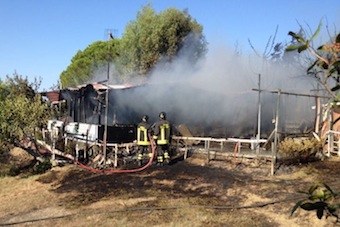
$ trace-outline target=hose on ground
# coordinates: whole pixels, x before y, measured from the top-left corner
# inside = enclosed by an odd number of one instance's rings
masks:
[[[151,143],[151,148],[152,154],[147,163],[143,166],[138,168],[132,169],[101,169],[92,167],[84,164],[77,160],[66,155],[63,155],[59,153],[55,155],[57,155],[60,156],[73,162],[83,168],[90,171],[98,173],[112,174],[125,173],[132,173],[142,171],[149,167],[152,163],[155,156],[155,143],[151,135],[149,133],[148,136]],[[54,154],[53,151],[51,151],[47,149],[38,148],[40,153],[47,153]]]

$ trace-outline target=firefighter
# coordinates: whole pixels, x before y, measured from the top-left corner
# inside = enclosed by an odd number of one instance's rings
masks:
[[[169,121],[166,120],[166,114],[162,111],[159,115],[159,121],[155,122],[152,127],[153,131],[153,139],[154,139],[157,146],[157,164],[159,165],[163,165],[163,163],[167,164],[170,162],[169,147],[171,128]]]
[[[150,124],[148,123],[148,119],[149,119],[147,115],[145,115],[141,118],[141,122],[138,124],[137,129],[137,140],[138,150],[138,154],[137,158],[138,164],[140,167],[143,163],[143,160],[144,154],[148,153],[149,158],[153,157],[150,149],[151,142],[150,144],[149,135],[151,128]]]

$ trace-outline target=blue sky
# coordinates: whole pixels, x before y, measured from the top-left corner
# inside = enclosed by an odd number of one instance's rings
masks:
[[[319,21],[323,18],[323,33],[326,33],[326,23],[334,33],[335,28],[340,32],[340,0],[298,0],[213,0],[209,1],[203,0],[157,0],[151,1],[141,0],[16,0],[0,0],[0,77],[3,81],[6,75],[12,75],[15,71],[19,74],[28,77],[31,82],[34,77],[42,78],[41,90],[48,89],[58,81],[60,73],[67,68],[71,59],[79,50],[83,50],[90,44],[99,40],[107,40],[107,29],[113,30],[114,35],[120,38],[126,26],[131,20],[135,20],[137,13],[144,5],[151,3],[154,9],[158,12],[162,11],[170,7],[174,7],[180,10],[187,9],[189,13],[199,24],[203,25],[205,35],[210,46],[226,46],[234,49],[236,45],[245,53],[249,50],[248,38],[260,52],[264,49],[270,36],[274,34],[276,27],[279,26],[278,34],[276,39],[278,42],[291,40],[287,34],[289,30],[297,31],[299,27],[298,23],[309,26],[314,30],[318,25]]]

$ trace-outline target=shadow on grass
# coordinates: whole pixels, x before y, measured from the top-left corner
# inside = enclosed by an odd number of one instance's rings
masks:
[[[38,180],[43,183],[51,183],[55,186],[52,192],[63,194],[67,193],[64,203],[87,205],[100,200],[103,198],[112,196],[120,198],[134,198],[152,196],[167,198],[167,197],[176,198],[209,198],[208,205],[217,205],[221,203],[221,198],[225,197],[228,188],[236,184],[243,184],[248,181],[244,176],[237,176],[225,169],[193,165],[187,162],[178,160],[166,166],[151,166],[143,171],[134,173],[116,174],[103,174],[93,173],[80,168],[71,168],[71,170],[64,173],[62,177],[58,179],[56,171],[52,171],[40,177]]]

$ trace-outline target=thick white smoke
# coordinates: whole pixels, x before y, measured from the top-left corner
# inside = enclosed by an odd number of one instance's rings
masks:
[[[201,60],[198,65],[192,65],[185,54],[180,56],[169,65],[160,64],[153,70],[147,83],[142,87],[131,89],[119,95],[115,94],[116,105],[118,105],[120,110],[126,113],[132,111],[140,115],[149,114],[151,120],[156,120],[159,111],[166,111],[169,120],[179,124],[186,124],[204,129],[206,135],[238,136],[242,135],[247,136],[255,133],[257,120],[258,92],[251,90],[258,88],[259,74],[261,75],[261,89],[274,90],[281,89],[282,91],[309,94],[314,87],[313,79],[307,77],[304,68],[269,62],[254,55],[238,55],[230,49],[225,47],[218,47],[210,50],[206,58]],[[283,110],[284,115],[290,114],[296,117],[307,115],[308,120],[312,119],[311,112],[311,105],[313,105],[313,99],[300,98],[294,97],[293,102],[284,101],[280,102],[291,111]],[[269,93],[262,92],[261,98],[262,104],[263,127],[270,131],[273,126],[271,122],[275,114],[277,95]],[[124,122],[124,113],[120,117]]]

